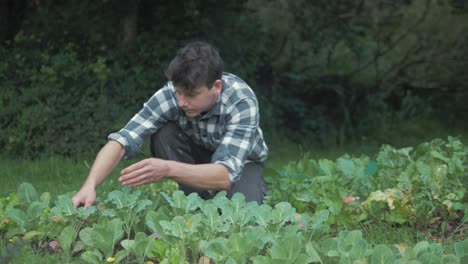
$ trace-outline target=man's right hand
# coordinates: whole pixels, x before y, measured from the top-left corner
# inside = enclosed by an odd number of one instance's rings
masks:
[[[96,198],[96,189],[104,179],[108,176],[125,154],[124,148],[121,144],[116,141],[111,140],[102,148],[98,154],[89,174],[87,179],[78,193],[76,193],[72,199],[72,201],[75,207],[78,207],[82,205],[85,207],[89,207],[95,202]]]
[[[85,208],[91,206],[94,202],[96,199],[96,193],[95,189],[91,187],[87,187],[83,186],[79,192],[75,194],[73,198],[71,199],[75,207],[76,208],[77,208],[83,204]]]

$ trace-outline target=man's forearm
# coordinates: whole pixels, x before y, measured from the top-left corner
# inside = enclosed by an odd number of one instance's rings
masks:
[[[196,164],[198,165],[189,164],[173,161],[169,161],[169,173],[168,178],[172,179],[179,183],[189,185],[196,188],[210,190],[229,190],[231,187],[231,183],[229,177],[229,171],[224,165],[220,164]]]
[[[119,143],[115,141],[109,141],[100,151],[96,157],[88,177],[82,187],[89,187],[95,189],[104,181],[120,161],[125,154],[125,150],[123,146]]]

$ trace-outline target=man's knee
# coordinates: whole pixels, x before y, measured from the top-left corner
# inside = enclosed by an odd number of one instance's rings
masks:
[[[241,177],[239,181],[233,183],[231,189],[228,193],[228,198],[231,198],[236,192],[242,193],[245,197],[246,202],[255,201],[259,204],[262,204],[266,193],[266,186],[265,182],[263,178],[263,164],[253,162],[245,164]]]
[[[183,134],[182,130],[178,126],[178,125],[173,122],[168,122],[155,133],[151,135],[150,140],[150,149],[152,156],[165,159],[172,159],[168,156],[173,156],[167,152],[172,152],[172,150],[176,150],[179,146],[184,144],[183,142]]]
[[[180,128],[173,122],[169,122],[166,124],[155,133],[151,136],[151,142],[154,144],[160,144],[163,142],[166,144],[171,142],[167,142],[176,138],[177,133],[181,133]]]

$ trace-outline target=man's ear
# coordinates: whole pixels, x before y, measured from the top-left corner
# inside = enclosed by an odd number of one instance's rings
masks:
[[[222,80],[219,79],[215,81],[213,85],[215,87],[213,87],[215,90],[216,95],[218,95],[222,92],[223,84]]]

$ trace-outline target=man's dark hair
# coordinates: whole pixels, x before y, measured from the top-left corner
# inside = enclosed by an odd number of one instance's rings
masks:
[[[198,41],[190,43],[178,51],[176,56],[169,65],[165,73],[166,77],[172,82],[174,86],[179,87],[190,93],[196,88],[205,85],[210,89],[216,80],[221,79],[223,70],[223,61],[217,49],[208,43]]]

